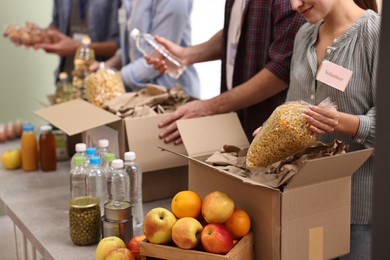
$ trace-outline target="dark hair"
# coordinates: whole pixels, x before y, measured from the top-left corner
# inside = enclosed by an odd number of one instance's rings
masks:
[[[378,12],[378,6],[376,0],[354,0],[355,3],[360,7],[365,10],[370,9],[376,12]]]

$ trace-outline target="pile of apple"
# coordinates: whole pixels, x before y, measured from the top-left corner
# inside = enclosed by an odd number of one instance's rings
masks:
[[[207,194],[201,203],[198,216],[188,216],[175,214],[174,207],[171,206],[172,211],[161,207],[151,209],[146,215],[144,221],[144,234],[148,242],[155,244],[161,244],[168,245],[173,243],[178,247],[184,249],[191,249],[204,251],[217,254],[225,254],[229,252],[240,237],[233,236],[232,232],[228,228],[226,224],[235,209],[235,204],[233,199],[226,193],[219,191],[214,191]],[[172,201],[175,200],[176,195]],[[247,232],[249,232],[249,226]]]

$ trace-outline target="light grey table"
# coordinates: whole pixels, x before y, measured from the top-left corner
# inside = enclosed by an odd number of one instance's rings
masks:
[[[40,171],[30,172],[25,172],[21,169],[15,170],[5,170],[1,164],[0,170],[0,208],[10,217],[14,224],[17,253],[16,259],[39,259],[74,260],[78,259],[82,260],[95,259],[95,255],[96,245],[83,247],[74,245],[70,238],[69,231],[68,213],[69,207],[68,203],[69,199],[69,161],[65,161],[57,163],[57,171],[53,172],[44,172]],[[144,203],[144,213],[148,212],[151,208],[158,206],[165,207],[169,207],[170,203],[170,199]],[[16,140],[0,144],[0,154],[4,151],[12,148],[19,147],[20,141]],[[18,237],[18,233],[21,233],[21,237]]]

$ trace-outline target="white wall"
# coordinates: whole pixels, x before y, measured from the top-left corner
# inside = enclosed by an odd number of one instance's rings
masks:
[[[46,101],[46,94],[54,92],[54,71],[57,65],[58,58],[53,55],[48,55],[42,51],[37,51],[14,46],[8,39],[0,36],[0,123],[3,122],[13,121],[18,118],[30,121],[37,125],[44,122],[32,113],[32,112],[41,107],[36,100],[41,100]],[[52,0],[0,0],[0,29],[3,30],[7,24],[14,22],[19,25],[23,25],[25,21],[33,21],[42,26],[47,26],[51,19]]]
[[[202,43],[210,38],[223,27],[224,11],[225,0],[194,0],[194,6],[192,16],[192,30],[193,34],[192,39],[193,44]],[[220,90],[220,61],[211,61],[213,62],[208,62],[196,64],[195,66],[199,74],[201,82],[201,98],[204,99],[212,97],[219,94]]]

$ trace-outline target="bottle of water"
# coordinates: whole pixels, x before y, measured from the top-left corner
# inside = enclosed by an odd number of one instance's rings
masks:
[[[109,140],[105,139],[101,139],[98,141],[97,154],[101,159],[101,165],[103,165],[104,164],[105,154],[109,152]]]
[[[89,166],[87,172],[87,195],[99,198],[100,202],[100,207],[102,215],[104,214],[104,205],[107,200],[107,183],[106,176],[102,170],[101,166],[100,157],[98,156],[92,156],[91,158],[90,156],[90,161]]]
[[[102,168],[103,173],[106,175],[107,185],[106,183],[107,191],[107,200],[108,202],[112,201],[112,196],[111,183],[112,179],[110,178],[109,177],[112,172],[112,161],[116,159],[116,157],[114,153],[112,153],[108,152],[110,153],[106,153],[104,157],[104,162]]]
[[[77,143],[75,146],[75,154],[72,156],[71,161],[71,169],[73,169],[75,165],[75,157],[80,156],[82,156],[86,159],[83,161],[87,161],[86,148],[86,144],[84,143]]]
[[[127,173],[124,169],[123,159],[116,159],[112,161],[112,169],[108,176],[107,181],[110,185],[108,197],[111,198],[111,203],[115,206],[120,206],[122,201],[130,201],[130,179]]]
[[[167,70],[167,74],[174,78],[179,78],[183,72],[186,68],[180,61],[177,57],[174,56],[167,50],[161,45],[155,41],[154,36],[150,34],[142,33],[136,28],[131,31],[130,36],[135,42],[138,49],[145,55],[157,58],[162,58],[166,60]]]
[[[143,212],[142,195],[142,171],[140,165],[136,161],[136,153],[132,151],[124,153],[125,160],[124,167],[130,179],[130,201],[132,205],[133,225],[133,234],[136,235],[140,234],[143,232],[142,228],[144,216]]]
[[[72,159],[74,163],[74,167],[71,169],[70,174],[70,191],[71,197],[72,199],[78,197],[87,195],[87,190],[86,181],[87,173],[85,165],[85,160],[86,160],[85,156],[81,155],[77,155],[72,158]]]
[[[87,158],[86,165],[87,166],[89,165],[90,159],[92,156],[96,156],[97,154],[97,148],[95,147],[87,147],[86,150],[86,154]]]

